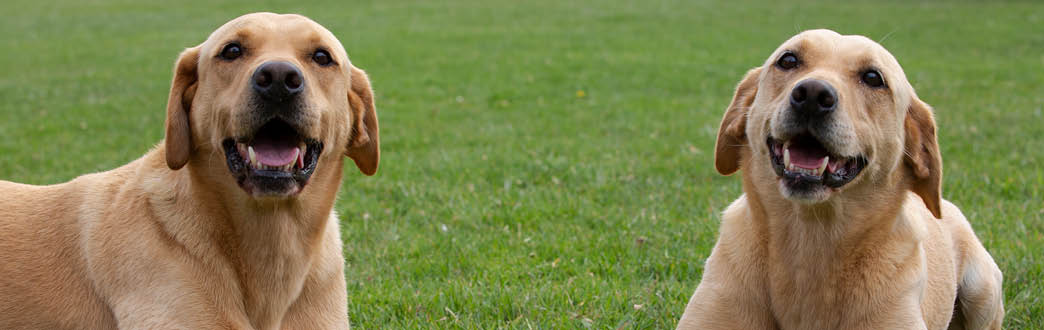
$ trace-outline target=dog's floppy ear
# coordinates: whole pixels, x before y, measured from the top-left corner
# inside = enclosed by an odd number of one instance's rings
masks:
[[[757,93],[757,87],[762,68],[758,67],[748,71],[742,80],[737,86],[733,100],[726,110],[719,129],[715,149],[715,166],[718,172],[724,175],[733,174],[739,167],[741,149],[747,144],[745,132],[748,113]]]
[[[167,107],[165,142],[166,163],[170,169],[177,170],[184,166],[187,162],[193,149],[189,119],[189,113],[196,90],[198,78],[197,71],[197,66],[199,58],[199,47],[184,50],[176,61]]]
[[[378,120],[374,102],[374,97],[366,72],[351,66],[351,87],[348,93],[351,115],[351,134],[345,155],[352,159],[363,174],[367,175],[374,175],[377,170],[380,156],[379,143]]]
[[[936,127],[931,107],[914,96],[905,118],[905,141],[904,162],[911,170],[913,176],[910,189],[921,198],[930,212],[937,218],[942,219],[941,205],[942,161],[936,135]]]

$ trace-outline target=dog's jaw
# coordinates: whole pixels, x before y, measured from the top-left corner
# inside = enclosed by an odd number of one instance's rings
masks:
[[[299,194],[317,168],[324,145],[320,140],[300,136],[297,130],[276,118],[258,129],[250,137],[227,138],[221,143],[226,155],[226,162],[230,173],[243,191],[256,198],[274,198],[278,199],[293,197]]]
[[[818,138],[810,134],[804,133],[792,136],[785,140],[777,140],[770,136],[766,138],[766,142],[768,157],[772,169],[776,175],[780,193],[787,199],[800,203],[811,204],[824,202],[858,177],[866,166],[867,162],[865,156],[840,156],[819,142]]]

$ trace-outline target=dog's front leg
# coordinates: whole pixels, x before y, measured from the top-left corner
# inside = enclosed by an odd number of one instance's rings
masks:
[[[958,314],[960,317],[951,322],[951,328],[962,329],[1002,329],[1002,324],[1004,313],[1002,284],[1003,278],[1001,271],[992,258],[978,240],[971,241],[965,246],[970,246],[964,267],[964,272],[959,275],[959,285],[957,301]]]
[[[722,250],[730,248],[730,244],[719,241],[707,262],[702,280],[688,304],[678,324],[677,329],[777,329],[772,314],[764,293],[757,288],[762,288],[755,275],[761,273],[744,264],[739,264],[728,258],[731,253],[722,253]]]
[[[687,305],[686,309],[678,324],[676,329],[776,329],[771,317],[766,311],[767,306],[755,306],[741,294],[721,289],[725,286],[718,284],[707,284],[701,283]]]
[[[128,293],[112,301],[113,313],[117,321],[117,328],[123,330],[172,329],[210,329],[233,330],[255,330],[244,315],[226,306],[217,306],[207,300],[197,299],[202,297],[192,293],[187,293],[182,289],[182,294],[173,293],[178,290],[164,290],[169,288],[158,287],[153,291],[140,294]],[[152,294],[161,292],[169,296],[180,296],[176,299],[161,299]]]

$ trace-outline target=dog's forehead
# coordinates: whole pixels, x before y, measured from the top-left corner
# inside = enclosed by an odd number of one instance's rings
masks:
[[[894,56],[878,43],[864,36],[858,35],[842,35],[832,30],[819,29],[805,31],[794,36],[783,43],[766,62],[771,63],[783,53],[788,51],[802,53],[817,57],[838,60],[847,64],[867,66],[871,66],[881,70],[903,72]]]
[[[803,60],[813,60],[808,65],[824,68],[834,68],[860,74],[864,70],[875,69],[880,71],[888,85],[896,95],[896,100],[903,100],[913,93],[910,85],[901,66],[893,55],[881,45],[866,37],[859,35],[842,35],[831,30],[820,29],[804,31],[792,37],[779,46],[765,62],[765,67],[772,66],[784,52],[795,52]]]
[[[247,14],[236,18],[226,23],[214,31],[202,45],[202,52],[207,53],[213,53],[231,41],[247,41],[260,42],[269,41],[287,44],[287,41],[303,41],[310,44],[323,45],[337,58],[348,62],[346,52],[337,38],[326,28],[307,17],[295,14],[277,14],[264,12]]]

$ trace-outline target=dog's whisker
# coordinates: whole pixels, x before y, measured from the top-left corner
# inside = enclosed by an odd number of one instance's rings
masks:
[[[877,40],[877,42],[883,44],[885,40],[887,40],[891,35],[899,30],[899,27],[896,27],[879,40]]]

